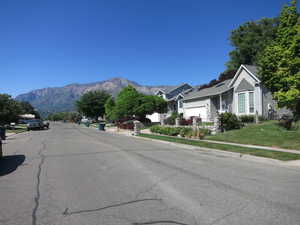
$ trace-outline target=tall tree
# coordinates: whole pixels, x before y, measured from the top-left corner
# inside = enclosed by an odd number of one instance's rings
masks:
[[[155,112],[161,113],[165,113],[167,110],[167,102],[162,98],[158,96],[150,95],[141,95],[139,99],[139,103],[136,109],[135,110],[135,115],[137,115],[142,121],[145,117],[146,119],[146,115],[150,115]]]
[[[104,91],[92,91],[85,93],[76,103],[77,111],[90,118],[99,119],[97,118],[101,116],[102,118],[105,113],[105,106],[104,108],[105,103],[110,96],[109,94]]]
[[[35,110],[33,106],[28,102],[24,101],[22,101],[21,100],[20,105],[22,109],[22,113],[25,114],[31,114],[35,115],[35,118],[40,118],[40,115],[37,110]]]
[[[261,77],[262,75],[262,80],[265,85],[273,94],[274,99],[277,100],[279,107],[287,107],[294,113],[295,119],[299,119],[300,115],[300,20],[297,8],[297,1],[293,0],[290,4],[283,7],[280,14],[280,21],[276,39],[266,47],[259,62]]]
[[[151,95],[145,95],[137,92],[135,88],[131,86],[127,86],[118,95],[114,107],[112,102],[109,104],[112,110],[113,115],[117,119],[119,119],[135,117],[135,118],[143,121],[145,119],[146,115],[151,114],[155,112],[162,113],[166,112],[167,108],[167,104],[165,100],[160,97]],[[108,104],[107,102],[106,108],[108,108]]]
[[[139,99],[140,95],[135,88],[129,85],[121,90],[117,97],[116,102],[116,106],[115,111],[117,118],[121,118],[132,117],[135,115],[136,111],[135,111],[138,106],[139,102]]]
[[[115,120],[117,119],[116,115],[116,111],[114,110],[116,110],[115,105],[116,105],[114,100],[113,97],[109,97],[111,98],[108,98],[105,104],[105,114],[107,119],[110,120]]]
[[[227,66],[227,70],[237,70],[241,64],[256,65],[258,60],[259,56],[266,46],[275,39],[278,26],[278,18],[264,18],[257,21],[253,21],[247,22],[243,24],[236,29],[232,31],[229,39],[231,44],[235,48],[229,53],[230,59],[226,64]]]
[[[22,109],[20,103],[14,100],[10,95],[4,94],[0,94],[0,124],[4,124],[12,122],[16,122],[18,119],[18,115],[20,115],[22,113]]]

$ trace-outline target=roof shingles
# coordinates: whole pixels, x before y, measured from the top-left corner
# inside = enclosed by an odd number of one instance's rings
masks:
[[[229,90],[230,88],[228,87],[230,82],[233,79],[228,79],[209,88],[206,88],[199,91],[200,90],[196,90],[191,92],[183,98],[185,99],[183,100],[188,100],[190,99],[206,97],[220,94],[225,92]]]

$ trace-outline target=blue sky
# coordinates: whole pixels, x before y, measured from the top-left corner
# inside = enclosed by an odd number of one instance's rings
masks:
[[[277,16],[282,6],[289,0],[254,0],[250,1],[236,0],[216,1],[186,0],[44,0],[0,0],[0,93],[8,93],[14,96],[38,88],[66,85],[72,83],[85,83],[99,81],[113,77],[123,77],[145,85],[174,84],[185,82],[195,85],[204,83],[217,77],[225,68],[224,64],[228,59],[228,52],[232,49],[228,40],[230,31],[246,21],[259,19],[263,17],[272,17]]]

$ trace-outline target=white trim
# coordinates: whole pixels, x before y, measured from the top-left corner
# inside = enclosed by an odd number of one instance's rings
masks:
[[[232,87],[232,85],[233,85],[240,74],[243,68],[244,70],[245,68],[245,71],[249,73],[249,74],[255,81],[259,83],[261,82],[259,78],[252,73],[252,72],[247,69],[247,67],[242,64],[239,68],[231,82],[230,82],[228,87]]]
[[[178,98],[181,97],[182,97],[183,100],[184,96],[180,93],[176,96],[175,100],[178,101]]]
[[[237,105],[236,103],[235,109],[236,107],[236,115],[240,116],[241,115],[255,115],[256,110],[257,110],[255,97],[256,97],[255,91],[243,91],[241,92],[237,92],[234,94],[236,99]],[[240,94],[245,94],[245,113],[239,113],[239,106],[238,95]],[[254,112],[250,112],[249,98],[249,94],[250,92],[253,93],[254,108]]]
[[[156,95],[158,95],[159,92],[163,92],[161,93],[166,94],[165,91],[164,91],[160,89],[156,91],[155,94]]]
[[[256,110],[255,103],[255,91],[248,91],[248,108],[249,114],[255,114]],[[250,93],[253,93],[253,108],[254,108],[252,113],[251,111],[250,113]]]

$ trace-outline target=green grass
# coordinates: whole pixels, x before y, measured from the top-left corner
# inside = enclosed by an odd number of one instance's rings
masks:
[[[191,140],[180,138],[165,136],[156,135],[150,134],[140,134],[141,137],[144,137],[154,139],[183,144],[193,145],[193,146],[209,148],[221,150],[226,151],[239,153],[251,155],[268,158],[276,159],[284,161],[295,160],[296,160],[300,159],[300,154],[291,153],[274,151],[265,150],[259,149],[242,147],[238,146],[234,146],[225,144],[220,144],[204,142],[195,140]]]
[[[21,128],[17,128],[13,130],[9,129],[6,130],[7,133],[17,133],[15,134],[26,132],[27,130],[28,129]]]
[[[204,126],[210,126],[214,125],[214,122],[202,122],[197,125]]]
[[[300,150],[300,120],[298,123],[298,128],[291,131],[289,131],[279,126],[276,121],[268,121],[261,124],[252,124],[238,130],[233,130],[213,136],[207,136],[206,139],[211,140],[231,142],[238,143],[247,144],[258,145],[291,149]]]

